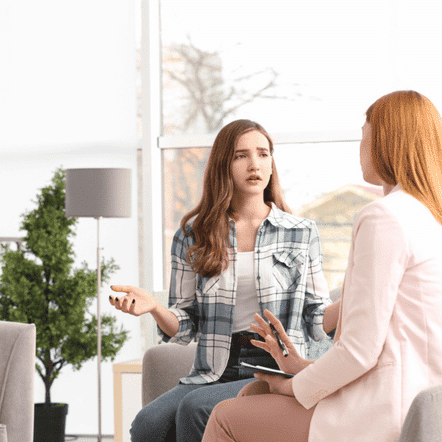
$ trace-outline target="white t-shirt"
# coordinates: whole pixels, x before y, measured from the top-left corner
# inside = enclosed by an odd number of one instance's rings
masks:
[[[238,265],[237,264],[238,279],[236,295],[236,301],[234,313],[233,329],[233,333],[244,331],[252,331],[250,327],[250,322],[255,322],[254,318],[254,314],[260,312],[260,308],[258,298],[256,291],[254,261],[254,251],[249,252],[241,252],[237,253]]]

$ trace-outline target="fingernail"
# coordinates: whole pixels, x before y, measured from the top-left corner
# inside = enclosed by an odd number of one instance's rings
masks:
[[[118,297],[117,297],[115,299],[118,303]]]
[[[133,299],[132,304],[135,304],[135,299]]]
[[[111,290],[114,286],[112,285],[110,286]]]
[[[112,296],[109,296],[109,300],[112,300]]]

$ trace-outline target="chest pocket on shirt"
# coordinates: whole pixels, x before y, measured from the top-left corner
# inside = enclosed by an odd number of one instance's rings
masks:
[[[281,250],[273,253],[273,267],[272,271],[275,279],[277,289],[281,289],[285,291],[295,289],[298,283],[298,281],[301,275],[301,269],[305,261],[305,256],[298,250]]]
[[[200,295],[205,296],[209,296],[215,298],[217,294],[219,286],[220,276],[219,275],[209,278],[202,278],[200,290]],[[202,297],[201,300],[202,302]]]

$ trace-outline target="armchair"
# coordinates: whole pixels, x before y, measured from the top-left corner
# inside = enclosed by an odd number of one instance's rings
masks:
[[[7,427],[0,430],[0,435],[6,442],[6,433],[8,442],[32,442],[33,438],[34,412],[34,386],[36,339],[36,329],[34,324],[28,324],[0,321],[0,423]]]

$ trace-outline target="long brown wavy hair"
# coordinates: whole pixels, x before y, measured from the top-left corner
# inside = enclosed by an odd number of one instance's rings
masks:
[[[230,208],[234,187],[231,169],[231,164],[234,157],[235,147],[240,136],[247,132],[257,130],[269,140],[270,154],[273,155],[273,143],[270,137],[263,127],[257,123],[246,119],[240,119],[227,124],[217,135],[209,156],[205,171],[202,197],[198,205],[183,217],[180,228],[188,235],[192,235],[196,241],[189,249],[186,257],[194,272],[204,277],[211,277],[219,274],[228,267],[229,227],[229,216],[233,218]],[[291,212],[284,199],[275,164],[273,159],[270,181],[264,191],[264,202],[270,206],[272,202],[282,210],[291,214]],[[192,233],[187,230],[186,225],[193,216]]]
[[[442,129],[441,116],[431,101],[423,95],[413,91],[398,91],[381,97],[365,112],[372,129],[372,145],[371,156],[373,167],[378,176],[386,183],[392,185],[400,184],[405,191],[423,203],[432,213],[438,222],[442,224]]]

